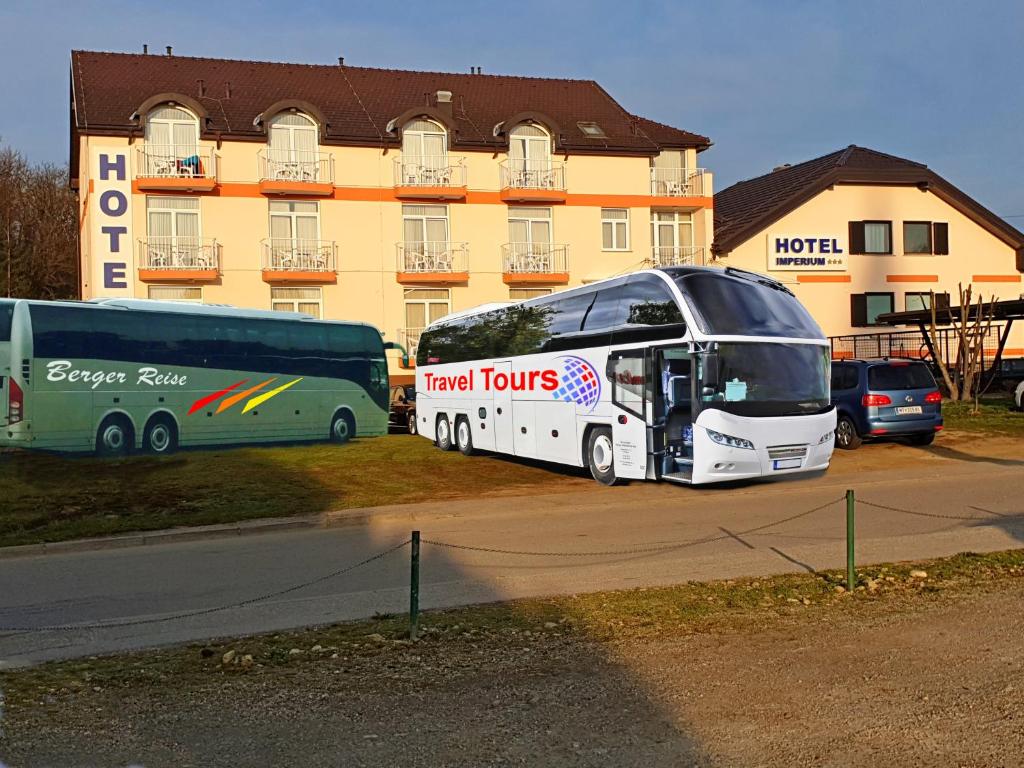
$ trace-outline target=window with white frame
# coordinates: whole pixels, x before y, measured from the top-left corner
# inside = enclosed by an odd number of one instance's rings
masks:
[[[271,306],[274,311],[284,311],[304,313],[318,319],[322,319],[322,293],[320,287],[271,287]]]
[[[551,271],[550,263],[552,255],[552,208],[513,206],[508,209],[509,235],[509,243],[505,257],[504,269],[508,272],[528,272]]]
[[[268,127],[267,177],[272,180],[287,180],[318,181],[320,174],[319,151],[319,133],[317,125],[313,119],[297,111],[281,113],[270,119]]]
[[[450,271],[452,267],[452,256],[449,240],[449,231],[448,208],[444,205],[403,205],[403,267],[405,272],[427,272]]]
[[[147,114],[145,128],[146,152],[148,157],[157,157],[161,156],[176,160],[180,160],[195,155],[197,151],[199,132],[199,122],[197,117],[190,112],[176,105],[165,104],[155,108]]]
[[[551,288],[509,288],[509,297],[510,301],[523,301],[549,295],[553,292]]]
[[[602,222],[602,249],[609,251],[622,251],[629,250],[629,214],[628,209],[605,208],[601,210]]]
[[[149,285],[147,289],[147,295],[149,299],[154,300],[183,302],[188,303],[202,303],[203,299],[202,294],[202,288],[197,286],[156,285]]]
[[[667,265],[689,263],[693,256],[693,221],[691,213],[675,211],[653,211],[651,225],[652,235],[652,254],[655,264]]]
[[[515,173],[533,173],[551,170],[551,138],[547,131],[537,125],[524,123],[516,126],[509,133],[509,149],[510,169]]]
[[[143,267],[155,269],[174,269],[207,268],[215,266],[212,262],[213,254],[203,247],[201,235],[200,204],[199,198],[159,196],[148,196],[146,200],[147,218],[147,236],[141,256]]]
[[[450,289],[442,288],[406,288],[404,294],[405,327],[399,330],[399,340],[410,354],[414,353],[423,329],[429,324],[438,320],[451,312],[451,298]]]
[[[426,183],[426,179],[420,178],[424,173],[441,169],[447,167],[447,133],[441,125],[431,120],[420,118],[407,123],[403,129],[402,142],[402,159],[406,174],[412,174],[416,177],[412,183]]]
[[[314,201],[271,200],[269,204],[270,222],[269,261],[268,268],[275,269],[323,270],[328,268],[325,247],[320,240],[319,204]]]

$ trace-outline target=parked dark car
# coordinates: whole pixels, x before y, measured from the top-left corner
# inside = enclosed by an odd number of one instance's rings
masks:
[[[416,407],[415,403],[416,397],[414,385],[397,385],[391,387],[389,422],[394,425],[405,428],[413,435],[417,434],[416,413]]]
[[[836,446],[845,449],[858,448],[864,439],[886,437],[906,437],[913,445],[929,445],[934,439],[935,433],[942,429],[941,395],[932,372],[924,362],[882,359],[833,361],[831,371],[831,400],[837,411]]]

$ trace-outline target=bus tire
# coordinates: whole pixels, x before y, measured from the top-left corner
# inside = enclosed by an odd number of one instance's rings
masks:
[[[464,456],[471,456],[475,454],[475,450],[473,444],[471,428],[468,419],[464,417],[458,417],[456,420],[455,431],[456,443],[459,450]]]
[[[96,440],[96,455],[104,457],[116,457],[128,455],[134,444],[134,431],[133,426],[129,418],[123,414],[110,414],[102,420],[97,431]]]
[[[165,455],[173,453],[177,449],[178,443],[177,427],[173,419],[168,414],[155,414],[146,425],[143,438],[143,448],[149,453],[157,455]]]
[[[614,468],[612,433],[609,427],[599,426],[594,428],[589,432],[587,444],[587,462],[594,479],[607,486],[615,485],[617,481]]]
[[[356,435],[356,426],[354,418],[350,412],[346,410],[340,410],[334,414],[332,420],[330,430],[330,441],[339,444],[344,444]]]
[[[455,449],[455,444],[452,437],[451,425],[446,415],[442,414],[438,418],[436,423],[435,432],[436,437],[435,442],[438,448],[444,451],[449,451]]]

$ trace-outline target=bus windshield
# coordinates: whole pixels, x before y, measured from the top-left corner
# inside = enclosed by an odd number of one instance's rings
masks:
[[[719,343],[717,356],[718,366],[717,385],[704,390],[701,407],[719,409],[742,416],[788,416],[822,412],[830,407],[829,391],[830,355],[827,347],[810,344],[750,343]],[[717,359],[712,356],[704,361]]]
[[[710,271],[682,275],[676,278],[676,282],[693,313],[698,325],[704,333],[716,335],[765,336],[824,339],[821,329],[792,293],[780,285]]]

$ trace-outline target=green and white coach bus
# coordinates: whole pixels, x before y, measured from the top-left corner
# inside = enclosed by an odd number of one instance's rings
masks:
[[[92,302],[54,302],[0,299],[0,445],[59,451],[94,451],[102,455],[120,455],[136,450],[165,455],[182,446],[309,440],[347,441],[350,437],[386,435],[388,415],[388,384],[384,342],[378,329],[361,323],[318,321],[304,314],[128,299],[111,299]]]

